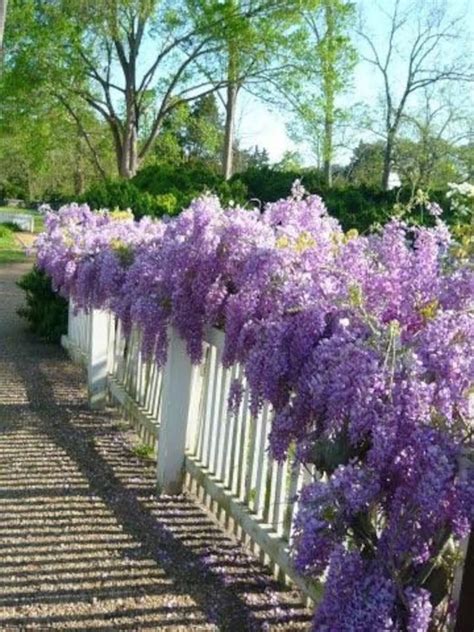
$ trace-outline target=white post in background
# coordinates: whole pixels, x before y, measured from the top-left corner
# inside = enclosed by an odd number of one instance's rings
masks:
[[[185,342],[170,328],[170,339],[166,364],[163,371],[162,401],[158,441],[157,466],[157,479],[159,492],[163,494],[174,495],[182,492],[184,476],[184,462],[187,430],[188,424],[193,422],[192,417],[197,414],[195,403],[199,396],[200,378],[198,366],[193,366],[187,353]]]
[[[87,369],[88,375],[88,385],[89,403],[92,408],[101,408],[106,405],[107,395],[107,386],[109,331],[109,313],[101,310],[92,310],[90,314],[90,328],[89,349]]]
[[[468,556],[469,548],[472,552],[472,545],[469,540],[473,538],[473,527],[472,524],[470,533],[461,540],[459,548],[460,559],[455,570],[452,593],[452,599],[458,606],[457,619],[466,620],[466,613],[470,611],[472,615],[471,599],[468,595],[470,592],[472,598],[472,585],[467,589],[463,587],[464,582],[467,585],[472,582],[472,571],[470,580],[464,577],[469,577]],[[459,479],[463,481],[467,481],[469,471],[474,465],[474,455],[470,449],[464,447],[459,458]],[[474,396],[469,396],[469,409],[468,420],[474,419]],[[462,604],[461,593],[466,592],[467,600],[463,598],[466,603]],[[464,628],[459,627],[460,631]]]

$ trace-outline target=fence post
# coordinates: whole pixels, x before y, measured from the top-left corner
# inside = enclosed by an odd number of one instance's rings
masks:
[[[466,544],[466,553],[463,566],[464,572],[458,595],[458,607],[456,617],[455,632],[471,632],[474,628],[474,611],[472,605],[472,599],[474,588],[474,534],[471,530],[471,534]]]
[[[173,495],[181,493],[183,485],[184,473],[184,463],[187,429],[190,418],[195,412],[195,407],[192,405],[199,378],[199,367],[193,366],[186,351],[186,345],[173,329],[170,331],[167,361],[163,370],[162,399],[158,441],[157,464],[157,480],[159,493]]]
[[[105,406],[107,398],[108,349],[109,337],[109,313],[105,311],[93,309],[90,313],[90,329],[89,346],[87,367],[88,379],[88,389],[89,403],[92,408],[101,408]]]
[[[472,599],[474,587],[474,525],[471,525],[471,533],[461,542],[460,551],[463,561],[459,564],[454,577],[453,595],[453,599],[457,606],[455,632],[471,632],[474,628],[474,611],[472,607]],[[459,465],[460,480],[467,480],[468,472],[474,465],[474,455],[470,449],[464,449],[461,455]],[[469,399],[469,418],[474,418],[474,396],[471,395]]]

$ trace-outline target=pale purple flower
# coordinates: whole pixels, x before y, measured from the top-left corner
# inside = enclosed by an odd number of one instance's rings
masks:
[[[474,473],[460,471],[460,455],[468,440],[469,393],[474,381],[472,299],[474,295],[474,272],[468,261],[450,258],[452,237],[435,204],[431,208],[436,219],[435,228],[414,227],[393,219],[378,233],[349,239],[318,196],[308,195],[297,181],[290,197],[267,205],[262,214],[237,207],[223,209],[216,197],[201,196],[177,217],[164,222],[142,221],[72,205],[46,215],[46,232],[37,239],[37,264],[51,276],[53,287],[83,309],[104,308],[115,313],[128,333],[134,325],[141,330],[143,351],[164,365],[170,325],[182,337],[193,362],[202,362],[206,329],[217,326],[225,332],[224,365],[241,362],[245,378],[232,384],[229,403],[235,411],[241,405],[244,385],[250,392],[250,404],[254,415],[268,402],[274,414],[269,440],[272,457],[284,461],[291,449],[302,464],[315,465],[326,478],[309,483],[300,492],[293,551],[298,570],[311,576],[327,575],[324,597],[314,620],[317,631],[402,630],[424,632],[435,614],[426,587],[415,581],[423,567],[439,554],[446,534],[456,540],[465,536],[474,517]],[[402,582],[404,600],[395,586]]]
[[[438,203],[434,202],[430,202],[427,206],[427,210],[430,215],[436,218],[440,218],[443,213],[443,209],[442,208]]]

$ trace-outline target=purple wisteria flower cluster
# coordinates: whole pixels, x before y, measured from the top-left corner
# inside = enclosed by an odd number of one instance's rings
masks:
[[[471,348],[474,337],[474,273],[471,261],[456,253],[451,232],[438,217],[434,228],[419,228],[394,219],[378,232],[362,237],[354,231],[344,233],[318,196],[306,195],[299,182],[289,198],[268,205],[262,214],[240,208],[222,209],[216,197],[200,197],[177,217],[166,222],[134,221],[128,215],[90,211],[87,207],[69,206],[46,218],[46,232],[38,239],[38,265],[50,275],[56,288],[81,308],[106,308],[115,312],[128,332],[134,324],[142,331],[144,350],[162,364],[166,358],[168,327],[173,326],[185,341],[192,361],[201,362],[206,328],[216,326],[225,330],[224,364],[242,363],[251,393],[251,405],[254,413],[268,400],[274,412],[269,448],[276,459],[285,459],[290,452],[315,473],[314,481],[300,491],[294,537],[295,564],[302,574],[325,577],[325,593],[314,618],[314,629],[329,632],[446,629],[448,613],[453,611],[451,588],[459,541],[468,534],[474,515],[474,474],[465,456],[473,446],[469,402],[473,389],[474,365]],[[238,400],[241,388],[232,386],[233,400]]]

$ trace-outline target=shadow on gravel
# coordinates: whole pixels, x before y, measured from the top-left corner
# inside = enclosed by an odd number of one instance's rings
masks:
[[[0,481],[0,513],[26,520],[18,529],[20,552],[15,547],[15,527],[9,525],[5,543],[0,519],[0,540],[2,547],[0,570],[0,607],[18,607],[20,614],[8,619],[8,625],[42,629],[50,625],[62,629],[89,630],[186,629],[216,629],[233,631],[284,629],[289,630],[306,629],[310,620],[309,612],[299,603],[298,595],[273,582],[260,565],[249,557],[188,497],[156,497],[153,465],[134,456],[113,413],[97,413],[87,409],[78,380],[78,368],[72,366],[60,350],[35,343],[26,334],[24,345],[30,345],[29,354],[16,357],[13,352],[8,360],[24,392],[21,400],[0,404],[0,460],[17,454],[17,469],[11,472],[11,486],[4,474]],[[81,600],[90,604],[90,612],[68,614],[65,606]],[[35,601],[49,611],[39,615],[23,613],[20,608]],[[150,598],[163,596],[163,605],[150,605]],[[29,465],[36,474],[22,481],[22,472],[29,471]],[[31,544],[23,538],[25,531],[31,535]],[[7,594],[3,589],[4,585],[11,586]]]

